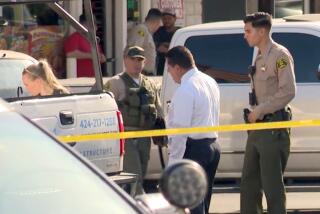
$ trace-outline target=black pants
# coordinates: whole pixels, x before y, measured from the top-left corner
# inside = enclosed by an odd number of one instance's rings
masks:
[[[219,144],[215,143],[215,138],[194,139],[188,138],[186,144],[186,148],[183,159],[189,159],[195,161],[201,165],[205,171],[207,176],[208,184],[208,189],[206,197],[202,203],[195,208],[191,210],[191,214],[207,214],[209,211],[209,209],[211,198],[213,183],[216,171],[220,158],[220,149]]]

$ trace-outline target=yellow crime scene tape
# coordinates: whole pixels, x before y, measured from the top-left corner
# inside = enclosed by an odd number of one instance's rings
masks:
[[[131,131],[118,133],[104,133],[96,134],[80,135],[58,136],[58,139],[62,142],[68,143],[69,142],[79,142],[96,140],[111,139],[117,139],[124,138],[122,139],[133,138],[150,137],[154,136],[173,135],[190,134],[194,133],[217,132],[226,132],[241,131],[254,130],[271,129],[286,128],[305,127],[320,126],[320,120],[301,120],[299,121],[273,122],[246,124],[222,125],[218,126],[206,127],[181,128],[171,129],[151,130],[143,131]]]

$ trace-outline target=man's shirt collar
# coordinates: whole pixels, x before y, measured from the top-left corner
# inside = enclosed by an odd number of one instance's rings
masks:
[[[184,82],[189,81],[187,80],[191,78],[190,77],[195,73],[198,72],[198,69],[194,67],[195,68],[193,68],[189,70],[182,76],[181,80],[181,84]]]

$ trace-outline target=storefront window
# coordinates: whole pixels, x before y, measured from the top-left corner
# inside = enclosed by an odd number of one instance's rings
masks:
[[[46,58],[54,69],[56,76],[60,78],[65,77],[65,57],[63,51],[63,40],[66,34],[66,27],[63,21],[59,18],[57,14],[47,6],[43,4],[30,4],[28,5],[22,5],[6,6],[0,7],[0,49],[12,50],[25,53],[37,59]]]
[[[304,1],[302,0],[275,0],[275,17],[278,18],[279,18],[292,15],[298,15],[303,14],[303,9]]]

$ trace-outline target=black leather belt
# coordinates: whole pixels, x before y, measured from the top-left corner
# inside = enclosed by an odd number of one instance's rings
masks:
[[[215,142],[216,140],[216,138],[209,138],[193,139],[188,137],[187,139],[187,143],[192,143],[190,144],[197,143],[198,145],[201,144],[209,144],[209,145]]]

